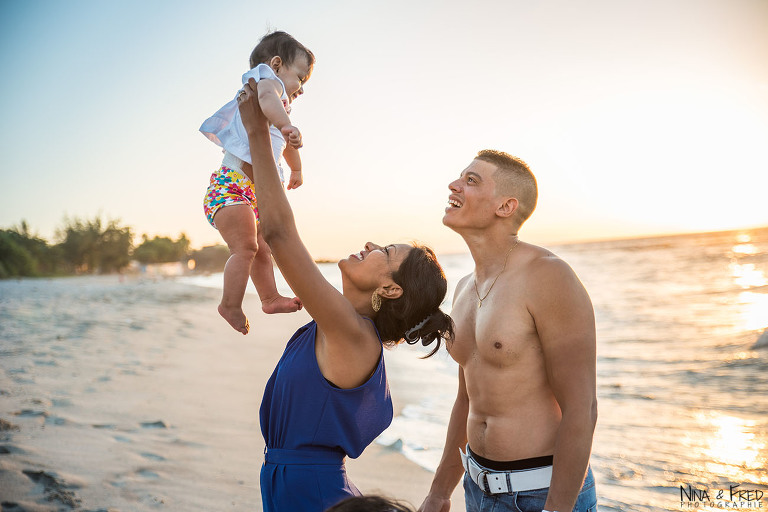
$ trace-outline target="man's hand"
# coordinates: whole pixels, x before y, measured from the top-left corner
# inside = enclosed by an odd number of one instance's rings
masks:
[[[290,176],[287,187],[288,190],[295,189],[303,184],[303,176],[301,170],[292,170]]]
[[[425,499],[421,506],[419,507],[418,512],[449,512],[451,503],[449,498],[445,498],[435,497],[429,494]]]
[[[301,134],[299,130],[296,126],[290,125],[286,125],[280,130],[283,136],[288,144],[297,149],[301,148],[303,144]]]

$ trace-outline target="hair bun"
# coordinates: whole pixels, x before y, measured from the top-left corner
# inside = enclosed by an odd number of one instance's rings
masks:
[[[404,337],[407,344],[414,344],[420,340],[423,347],[428,346],[434,342],[438,342],[435,347],[426,357],[429,357],[435,354],[439,349],[441,344],[441,340],[452,340],[454,337],[454,325],[450,316],[438,309],[416,325],[407,331]]]
[[[404,337],[407,341],[412,343],[416,342],[419,338],[419,336],[414,336],[414,334],[417,334],[420,329],[425,326],[430,319],[432,315],[431,314],[425,318],[413,327],[409,329],[405,332]]]

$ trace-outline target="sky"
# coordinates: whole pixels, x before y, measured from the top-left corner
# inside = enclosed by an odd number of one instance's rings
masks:
[[[360,249],[367,240],[384,243],[420,240],[442,253],[465,251],[462,239],[441,224],[450,184],[482,148],[501,149],[525,160],[539,179],[538,209],[520,231],[522,240],[540,244],[765,226],[768,220],[768,0],[477,0],[295,1],[291,2],[130,0],[98,1],[2,0],[0,12],[0,229],[26,221],[35,233],[52,241],[67,217],[117,219],[140,234],[177,237],[183,231],[196,248],[222,241],[203,216],[202,199],[209,177],[221,161],[221,151],[198,132],[199,124],[235,95],[253,47],[269,29],[289,32],[313,51],[318,61],[302,96],[293,105],[292,122],[302,130],[304,186],[288,192],[304,242],[316,258],[338,258]]]

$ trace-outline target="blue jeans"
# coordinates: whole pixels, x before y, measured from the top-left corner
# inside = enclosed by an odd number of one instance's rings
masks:
[[[465,472],[463,483],[467,512],[540,512],[544,507],[548,493],[548,488],[525,491],[491,495],[484,492]],[[594,478],[590,467],[589,468],[581,491],[572,512],[597,512],[597,501]]]

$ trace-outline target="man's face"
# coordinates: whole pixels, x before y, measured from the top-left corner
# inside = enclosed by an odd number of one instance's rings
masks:
[[[476,159],[462,172],[459,178],[449,184],[450,195],[443,219],[443,224],[459,232],[463,228],[476,228],[481,229],[494,219],[498,200],[495,189],[495,181],[493,177],[497,167],[490,163]]]

